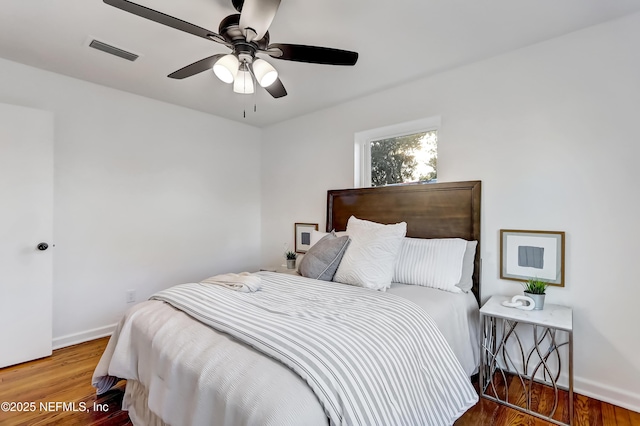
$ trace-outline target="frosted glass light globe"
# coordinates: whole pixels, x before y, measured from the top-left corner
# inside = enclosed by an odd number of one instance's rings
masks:
[[[233,54],[228,54],[219,59],[213,66],[213,70],[216,75],[219,79],[225,83],[232,83],[238,71],[239,66],[239,62],[237,58]]]
[[[260,59],[256,59],[253,63],[253,70],[257,80],[259,84],[263,87],[267,87],[274,83],[278,77],[278,73],[274,67],[270,64],[264,60]]]

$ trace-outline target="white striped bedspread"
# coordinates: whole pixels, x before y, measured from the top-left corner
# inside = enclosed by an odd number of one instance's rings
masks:
[[[242,342],[283,363],[305,380],[316,395],[332,425],[450,425],[479,399],[466,374],[434,322],[424,310],[408,300],[389,294],[335,283],[319,281],[279,274],[261,273],[262,289],[254,293],[240,293],[213,285],[195,283],[179,285],[158,293],[151,298],[164,301],[214,329],[231,335]]]

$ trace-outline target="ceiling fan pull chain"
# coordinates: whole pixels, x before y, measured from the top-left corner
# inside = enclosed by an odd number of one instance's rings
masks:
[[[243,117],[246,118],[246,112],[248,100],[246,94],[243,100]],[[243,84],[244,83],[245,88],[246,86],[246,79],[245,77]],[[254,93],[255,95],[255,92]]]

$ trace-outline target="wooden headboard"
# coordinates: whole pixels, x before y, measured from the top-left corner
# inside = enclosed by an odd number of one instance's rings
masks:
[[[478,241],[473,278],[473,292],[480,304],[480,226],[481,182],[476,181],[404,185],[328,191],[327,214],[326,228],[328,233],[332,230],[345,231],[348,219],[353,215],[358,218],[386,224],[398,223],[403,221],[407,223],[407,237],[420,238],[459,238]]]

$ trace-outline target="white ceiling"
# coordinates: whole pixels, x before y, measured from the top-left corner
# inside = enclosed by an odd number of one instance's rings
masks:
[[[361,55],[355,67],[328,66],[268,59],[277,68],[289,95],[280,99],[273,99],[261,88],[256,95],[239,95],[208,71],[183,80],[168,79],[168,74],[207,56],[229,52],[226,47],[136,16],[107,5],[100,0],[2,0],[0,11],[0,57],[88,81],[206,112],[256,126],[264,126],[337,104],[418,78],[473,62],[635,12],[640,10],[640,0],[386,0],[283,0],[270,28],[271,42],[315,45],[357,51]],[[229,14],[235,13],[230,0],[135,0],[140,4],[217,32],[219,22]],[[141,55],[137,61],[131,62],[86,47],[92,38]]]

